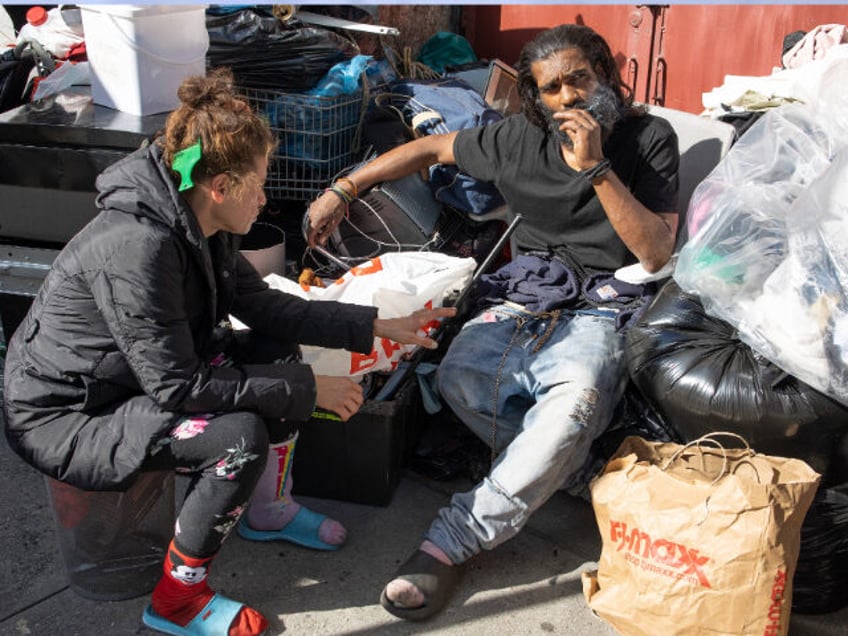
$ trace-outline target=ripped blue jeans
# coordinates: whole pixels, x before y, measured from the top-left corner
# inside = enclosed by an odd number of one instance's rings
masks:
[[[592,441],[606,429],[625,388],[627,376],[624,355],[624,334],[615,330],[615,315],[600,312],[562,310],[558,313],[533,314],[509,303],[492,307],[467,322],[452,343],[438,369],[438,390],[457,416],[498,454],[488,475],[470,491],[454,494],[448,507],[441,508],[425,537],[443,549],[455,564],[461,563],[484,549],[491,549],[516,535],[530,517],[586,460]]]

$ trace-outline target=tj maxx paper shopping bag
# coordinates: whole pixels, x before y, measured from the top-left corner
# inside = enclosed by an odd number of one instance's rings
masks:
[[[602,552],[597,573],[584,573],[584,592],[591,608],[625,636],[714,636],[738,635],[783,636],[787,633],[791,603],[792,578],[798,556],[801,526],[821,478],[804,461],[761,455],[749,449],[727,449],[714,441],[715,434],[685,445],[649,442],[637,437],[627,437],[590,487],[597,522],[602,536]]]

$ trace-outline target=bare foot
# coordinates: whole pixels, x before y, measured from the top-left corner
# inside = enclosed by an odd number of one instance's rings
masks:
[[[415,608],[422,607],[426,601],[421,591],[410,582],[401,578],[397,578],[388,583],[385,589],[386,597],[395,605],[402,608]]]
[[[333,545],[341,545],[345,543],[347,538],[347,532],[344,526],[339,522],[328,517],[319,525],[318,534],[319,538],[326,543]]]
[[[396,578],[388,583],[385,589],[386,596],[394,605],[404,608],[417,608],[425,605],[426,599],[423,594],[417,587],[407,580],[402,578]],[[452,563],[443,550],[427,539],[418,548],[446,565],[452,565]]]

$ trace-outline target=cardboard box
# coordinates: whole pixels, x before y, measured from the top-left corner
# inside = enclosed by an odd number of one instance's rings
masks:
[[[391,401],[367,400],[360,411],[347,422],[314,418],[300,428],[293,468],[294,494],[347,501],[363,504],[385,506],[389,504],[395,489],[421,435],[423,424],[421,399],[416,379],[413,375]]]

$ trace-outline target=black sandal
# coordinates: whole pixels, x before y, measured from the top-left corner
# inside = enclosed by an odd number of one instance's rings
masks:
[[[387,596],[384,587],[380,599],[381,605],[390,613],[397,617],[411,621],[419,621],[427,619],[442,610],[449,600],[457,586],[462,576],[463,569],[461,565],[448,566],[432,556],[418,549],[398,570],[392,580],[399,578],[406,580],[419,589],[426,599],[424,605],[414,608],[408,608],[395,605]]]

